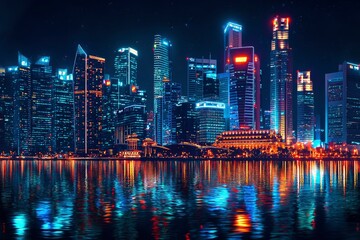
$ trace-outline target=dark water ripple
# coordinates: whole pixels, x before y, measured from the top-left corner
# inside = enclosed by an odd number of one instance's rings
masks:
[[[313,161],[294,162],[248,161],[237,162],[223,161],[173,162],[108,161],[0,161],[0,239],[220,239],[341,239],[360,239],[360,200],[359,163],[350,161],[317,162]]]

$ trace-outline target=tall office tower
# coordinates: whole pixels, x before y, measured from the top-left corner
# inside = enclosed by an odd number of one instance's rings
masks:
[[[230,75],[227,71],[226,73],[218,73],[217,76],[219,83],[219,101],[225,104],[224,116],[225,120],[225,131],[230,130],[230,116],[229,112],[230,100],[229,87]]]
[[[109,78],[111,77],[105,73],[105,78],[103,82],[102,92],[102,112],[103,110],[102,119],[102,147],[101,145],[102,150],[106,150],[110,151],[114,148],[115,140],[115,125],[118,111],[120,107],[119,106],[120,102],[123,98],[120,99],[119,90],[120,86],[120,82],[118,78]]]
[[[6,131],[5,128],[5,116],[4,118],[5,112],[5,86],[6,82],[5,73],[5,68],[0,68],[0,136],[5,136]],[[0,139],[0,152],[4,151],[8,151],[5,141],[4,137],[3,137],[1,138]]]
[[[197,139],[196,140],[197,134],[197,126],[196,122],[197,122],[195,107],[195,103],[186,101],[184,102],[180,102],[176,104],[174,113],[176,121],[176,143],[186,142],[190,142],[195,143]]]
[[[147,113],[146,131],[146,137],[152,139],[154,139],[154,134],[155,136],[154,130],[155,132],[154,119],[154,113],[155,112],[151,111]]]
[[[114,66],[115,72],[114,77],[119,79],[120,82],[124,85],[132,86],[133,85],[137,86],[137,73],[138,51],[132,48],[128,47],[129,48],[120,48],[116,53],[114,64]]]
[[[229,58],[229,50],[232,48],[242,47],[242,26],[236,23],[228,22],[224,30],[224,67],[225,73],[227,68],[226,66],[228,63],[227,59]]]
[[[270,62],[270,100],[271,122],[271,129],[274,129],[277,133],[281,134],[283,141],[284,139],[287,145],[293,143],[293,121],[292,98],[292,51],[289,45],[289,18],[277,17],[273,21],[273,34],[271,43]]]
[[[314,139],[315,116],[314,115],[314,99],[313,86],[310,75],[311,71],[298,71],[297,74],[297,142],[308,143],[313,143]]]
[[[104,75],[104,69],[105,59],[103,58],[87,54],[79,44],[78,46],[73,69],[74,85],[74,98],[75,124],[75,152],[79,154],[84,154],[99,153],[101,142],[102,114],[102,87]]]
[[[260,62],[260,58],[255,53],[254,69],[255,86],[254,87],[255,91],[254,96],[255,94],[255,102],[254,106],[255,110],[254,116],[255,120],[255,128],[256,130],[260,130],[260,123],[261,115],[260,111],[261,107],[261,73]]]
[[[189,101],[193,102],[197,102],[203,100],[203,91],[204,93],[203,85],[204,85],[203,81],[206,74],[216,74],[217,70],[217,61],[213,59],[207,59],[187,58],[187,94]]]
[[[229,50],[228,67],[227,71],[229,72],[230,76],[229,93],[230,91],[230,106],[229,110],[230,118],[230,130],[238,129],[243,128],[248,128],[255,129],[255,113],[254,106],[255,102],[254,69],[254,47],[240,47],[238,48],[232,48]]]
[[[160,35],[155,35],[154,40],[154,46],[153,50],[154,54],[154,109],[156,112],[157,106],[157,101],[155,100],[157,96],[162,96],[163,85],[162,82],[165,79],[169,79],[169,48],[171,44],[170,43],[166,38],[164,38]]]
[[[181,85],[178,83],[174,83],[167,79],[163,79],[163,91],[162,106],[163,104],[162,111],[159,113],[162,114],[162,127],[161,125],[162,133],[162,145],[168,145],[172,144],[176,142],[176,119],[174,113],[175,105],[179,102],[181,95]]]
[[[270,130],[270,125],[271,111],[267,110],[263,111],[262,110],[261,118],[262,122],[261,120],[261,129],[268,130]]]
[[[162,111],[163,105],[162,107],[163,95],[163,79],[169,79],[170,75],[169,68],[169,50],[171,43],[165,38],[160,35],[154,35],[154,46],[153,50],[154,54],[154,98],[155,132],[155,141],[161,144],[163,139],[162,120]]]
[[[220,102],[207,101],[204,101],[196,103],[196,108],[198,120],[198,129],[197,142],[201,144],[207,145],[212,144],[215,142],[216,137],[220,134],[225,131],[225,123],[224,116],[225,104]]]
[[[39,58],[35,63],[31,64],[31,109],[30,140],[30,146],[29,151],[33,154],[42,153],[52,152],[52,101],[51,103],[52,95],[52,87],[53,89],[52,80],[52,67],[49,65],[50,61],[50,57],[44,56]]]
[[[7,151],[5,152],[13,151],[14,142],[13,139],[13,127],[14,121],[13,123],[14,111],[14,87],[13,82],[12,73],[16,73],[15,68],[10,67],[6,71],[5,68],[0,68],[0,109],[1,107],[3,121],[2,126],[2,132],[1,134],[3,143],[0,147],[0,151]]]
[[[220,99],[220,88],[219,79],[217,78],[217,74],[213,73],[207,73],[204,75],[203,86],[203,99],[206,100],[219,101]]]
[[[347,62],[345,62],[339,66],[339,71],[334,73],[325,74],[325,143],[335,143],[342,144],[340,143],[355,144],[360,145],[360,93],[360,65]]]
[[[319,114],[315,116],[315,125],[314,136],[313,147],[320,147],[322,144],[321,138],[322,132],[324,132],[323,128],[322,130],[321,127],[321,118]]]
[[[52,96],[52,114],[53,120],[52,129],[52,146],[54,152],[59,153],[67,153],[74,150],[74,103],[73,98],[74,94],[73,89],[73,78],[72,74],[68,74],[68,69],[57,69],[56,74],[53,79]]]
[[[145,139],[146,135],[146,106],[144,105],[131,105],[121,109],[118,113],[118,119],[116,124],[115,137],[115,141],[117,145],[125,145],[127,136],[136,133],[140,140],[139,144]]]
[[[12,82],[14,87],[14,102],[13,125],[13,132],[14,148],[17,155],[25,154],[29,154],[29,148],[31,128],[30,129],[31,119],[31,73],[30,68],[31,62],[25,56],[18,52],[18,66],[8,68],[7,75]]]

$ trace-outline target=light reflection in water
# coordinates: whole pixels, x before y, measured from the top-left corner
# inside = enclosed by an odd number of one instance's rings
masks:
[[[229,161],[169,162],[112,161],[108,162],[98,161],[83,162],[79,161],[0,161],[0,222],[2,226],[0,237],[14,238],[81,238],[85,237],[126,239],[147,238],[161,239],[174,237],[195,239],[200,238],[262,238],[299,236],[305,238],[317,238],[331,234],[335,238],[360,238],[360,216],[359,163],[350,161],[334,162],[297,161],[293,162],[249,161],[233,162]]]

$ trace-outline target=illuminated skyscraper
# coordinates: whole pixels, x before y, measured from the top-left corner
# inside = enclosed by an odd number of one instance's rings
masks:
[[[220,102],[204,101],[196,103],[196,108],[198,120],[198,129],[197,142],[201,144],[214,144],[215,140],[218,135],[225,131],[225,123],[224,116],[225,104]]]
[[[204,79],[207,74],[216,74],[217,70],[217,61],[213,59],[195,58],[187,58],[187,92],[188,100],[192,102],[197,102],[203,100],[204,88]]]
[[[261,115],[260,111],[261,107],[261,75],[260,60],[259,56],[255,54],[254,69],[254,79],[255,77],[254,86],[254,93],[255,101],[254,108],[255,114],[254,112],[255,128],[256,130],[260,130],[260,123]]]
[[[219,79],[217,78],[217,74],[215,73],[208,73],[204,75],[203,86],[203,100],[218,101],[219,101],[220,93]]]
[[[271,129],[273,129],[282,136],[283,140],[285,140],[287,144],[291,144],[293,141],[293,120],[292,97],[292,58],[291,53],[292,51],[289,45],[289,18],[275,17],[273,21],[273,34],[271,43],[270,62],[270,100],[271,122]]]
[[[13,126],[14,122],[13,123],[14,111],[14,90],[13,79],[14,75],[13,74],[17,75],[17,67],[11,67],[6,70],[4,68],[0,68],[0,105],[2,117],[2,128],[1,132],[2,140],[3,141],[0,150],[8,152],[14,150]]]
[[[229,50],[232,48],[242,47],[242,26],[236,23],[228,22],[224,30],[224,51],[225,49],[224,58],[224,67],[226,72],[226,68],[227,60],[229,57]]]
[[[230,129],[230,123],[229,119],[230,119],[229,109],[230,103],[229,85],[230,79],[229,81],[230,77],[230,76],[229,72],[224,73],[218,73],[217,76],[219,83],[219,101],[225,104],[224,116],[225,120],[225,129],[228,130]]]
[[[14,147],[18,155],[25,154],[29,153],[30,138],[31,128],[31,74],[30,67],[31,63],[30,60],[20,53],[18,53],[18,66],[14,67],[9,67],[7,70],[7,75],[12,81],[14,88],[14,108],[13,129]]]
[[[74,103],[73,98],[74,94],[73,89],[73,78],[72,74],[68,74],[68,69],[57,69],[56,74],[53,79],[52,96],[52,105],[53,109],[52,118],[53,122],[52,139],[53,151],[59,153],[68,153],[69,151],[73,151],[74,145]]]
[[[187,142],[191,142],[195,143],[197,139],[196,140],[197,134],[197,121],[195,107],[195,103],[189,102],[185,101],[187,102],[180,102],[176,104],[174,114],[175,114],[176,124],[176,143]]]
[[[163,133],[162,141],[162,145],[168,145],[176,143],[176,118],[174,113],[176,105],[180,99],[181,95],[181,85],[178,83],[171,82],[168,80],[163,80],[163,95],[162,102],[163,106],[162,115],[162,135]]]
[[[165,79],[169,79],[170,75],[169,58],[169,48],[171,47],[171,43],[165,38],[160,35],[154,35],[154,46],[153,50],[154,54],[154,104],[155,126],[155,141],[161,144],[163,136],[163,129],[162,131],[163,125],[162,116],[163,81]]]
[[[145,105],[130,105],[118,111],[118,118],[116,126],[115,138],[116,144],[125,145],[127,136],[136,133],[140,141],[144,140],[146,136],[146,107]]]
[[[255,111],[254,107],[255,101],[255,90],[254,67],[254,47],[240,47],[238,48],[233,48],[229,49],[227,69],[230,75],[230,82],[229,86],[230,98],[230,106],[229,110],[230,118],[230,130],[245,128],[255,129]]]
[[[314,140],[314,128],[315,124],[314,107],[314,101],[313,84],[310,77],[310,71],[299,72],[298,70],[297,77],[297,141],[304,143],[312,143]]]
[[[345,62],[339,66],[339,71],[334,73],[329,73],[325,75],[325,143],[336,143],[341,144],[343,143],[360,145],[360,93],[360,65],[347,62]]]
[[[137,67],[138,51],[132,48],[128,47],[129,48],[120,48],[116,53],[114,64],[114,66],[115,72],[114,77],[119,79],[120,82],[124,85],[132,86],[133,85],[137,85]]]
[[[104,69],[105,59],[103,58],[87,54],[79,44],[78,46],[75,59],[73,72],[74,80],[74,99],[75,121],[75,153],[82,154],[99,153],[101,142],[100,136],[102,125],[102,86],[104,78]]]
[[[52,144],[51,140],[52,134],[52,101],[51,103],[53,85],[52,84],[52,67],[49,65],[50,61],[50,57],[44,56],[37,60],[34,64],[31,64],[31,91],[30,89],[31,97],[31,117],[30,132],[31,138],[29,151],[34,154],[40,152],[44,153],[52,151]]]

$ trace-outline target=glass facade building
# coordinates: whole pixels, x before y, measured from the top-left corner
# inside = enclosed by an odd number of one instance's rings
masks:
[[[52,139],[53,151],[57,153],[67,153],[74,150],[74,103],[73,98],[74,94],[73,89],[73,78],[72,74],[69,74],[67,69],[57,69],[56,73],[53,79],[52,96],[52,105],[53,109],[52,114],[53,127],[52,134]]]
[[[115,73],[114,76],[116,78],[124,85],[133,86],[133,85],[137,86],[137,79],[138,57],[138,51],[132,48],[128,47],[129,48],[120,48],[116,53],[114,64]]]
[[[287,16],[286,18],[276,16],[273,21],[273,34],[271,43],[270,62],[270,100],[271,122],[271,128],[281,135],[284,141],[288,144],[293,143],[293,119],[292,86],[292,51],[289,44],[289,26],[290,20]]]
[[[30,89],[31,98],[30,105],[31,103],[30,120],[31,118],[30,127],[30,147],[29,149],[31,154],[52,152],[52,100],[53,79],[52,70],[52,66],[50,66],[50,57],[44,56],[37,60],[34,64],[31,64],[31,91]]]
[[[8,68],[8,76],[12,81],[14,88],[14,105],[13,126],[13,130],[14,148],[17,155],[23,155],[29,154],[30,137],[31,129],[31,71],[30,69],[31,63],[29,59],[20,53],[18,53],[18,66]]]
[[[360,65],[347,62],[345,62],[339,66],[339,71],[334,73],[329,73],[325,75],[325,143],[334,143],[341,144],[343,143],[359,145],[360,143],[360,93]]]
[[[155,119],[154,117],[155,123],[155,141],[161,145],[163,141],[163,118],[162,114],[163,108],[162,104],[163,100],[163,80],[170,80],[170,62],[169,55],[171,44],[168,40],[160,35],[154,35],[154,45],[153,49],[154,57],[154,111]]]
[[[185,101],[187,102],[180,102],[176,104],[174,114],[175,114],[176,124],[176,143],[187,142],[189,142],[196,143],[197,139],[196,140],[197,134],[197,119],[196,115],[197,113],[195,110],[195,103],[189,102]]]
[[[194,102],[202,101],[204,96],[204,79],[206,76],[206,74],[216,74],[217,70],[217,61],[213,59],[195,58],[187,58],[187,94],[189,101]]]
[[[146,135],[146,123],[147,119],[146,110],[146,105],[130,105],[118,111],[118,117],[115,135],[116,144],[125,145],[127,136],[132,135],[130,134],[136,133],[139,139],[140,139],[140,143],[145,139]]]
[[[311,80],[311,71],[298,71],[297,74],[297,142],[306,143],[313,143],[314,139],[315,116],[314,113],[314,101],[313,84]]]
[[[78,46],[73,69],[74,85],[74,100],[75,122],[75,152],[81,155],[95,153],[99,153],[101,142],[102,118],[102,88],[104,77],[104,69],[105,59],[103,58],[87,54],[79,44]]]
[[[2,118],[2,122],[0,128],[1,136],[3,136],[1,140],[2,144],[0,150],[1,151],[9,152],[14,150],[13,126],[14,122],[13,120],[14,114],[14,87],[13,83],[14,77],[18,75],[18,70],[17,72],[18,67],[9,67],[8,69],[0,68],[0,102],[1,114],[0,118]]]
[[[203,101],[197,103],[195,108],[197,112],[198,122],[198,126],[197,143],[204,145],[209,145],[214,143],[217,136],[225,131],[225,123],[224,116],[225,104],[220,102]]]
[[[224,68],[226,72],[227,59],[229,58],[230,49],[233,48],[242,47],[242,26],[236,23],[230,22],[228,22],[224,30]]]
[[[230,91],[230,105],[229,109],[230,119],[230,130],[245,128],[255,129],[255,111],[254,107],[255,101],[254,57],[254,47],[240,47],[238,48],[231,48],[229,51],[229,57],[228,61],[227,70],[229,72],[230,76],[229,93]]]

